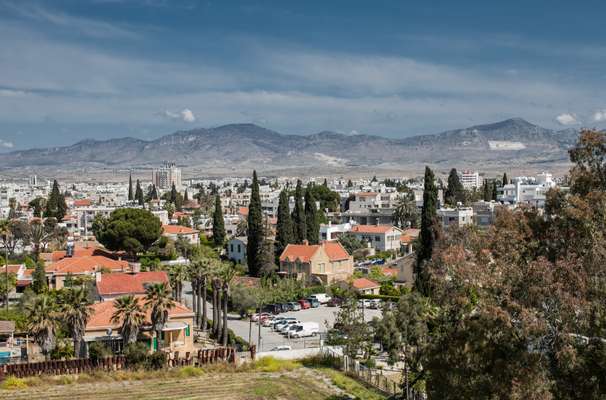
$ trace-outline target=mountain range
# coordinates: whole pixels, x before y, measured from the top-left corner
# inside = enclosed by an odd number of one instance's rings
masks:
[[[100,140],[86,139],[70,146],[25,150],[2,154],[0,158],[0,168],[10,169],[26,167],[36,168],[93,167],[150,167],[169,160],[185,167],[233,170],[256,168],[275,169],[314,168],[376,168],[395,169],[403,165],[413,166],[427,164],[442,166],[472,167],[478,164],[485,166],[539,165],[562,164],[568,161],[567,150],[577,141],[578,131],[573,129],[559,130],[546,129],[519,118],[512,118],[500,122],[453,130],[431,135],[421,135],[398,139],[367,135],[348,135],[327,131],[309,135],[286,135],[252,124],[231,124],[209,129],[201,128],[176,132],[150,141],[127,137],[118,139]]]

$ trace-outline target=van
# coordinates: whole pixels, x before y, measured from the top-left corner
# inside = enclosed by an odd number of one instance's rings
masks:
[[[328,303],[331,299],[332,298],[325,293],[317,293],[319,294],[314,294],[308,297],[316,299],[320,304],[324,304]]]
[[[303,322],[298,324],[293,328],[289,331],[289,336],[293,338],[299,338],[312,336],[316,336],[320,332],[320,328],[318,322]]]

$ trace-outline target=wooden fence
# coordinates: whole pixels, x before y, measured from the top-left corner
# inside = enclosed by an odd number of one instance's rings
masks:
[[[127,361],[125,355],[117,355],[98,360],[86,359],[59,360],[14,364],[9,364],[0,366],[0,381],[9,376],[20,377],[18,378],[42,375],[60,375],[86,373],[96,371],[103,371],[110,372],[125,369],[127,366]],[[205,349],[200,349],[194,356],[188,352],[181,357],[177,351],[167,357],[167,367],[175,367],[189,365],[194,365],[199,366],[217,363],[236,363],[236,352],[234,348],[226,347],[225,348]]]

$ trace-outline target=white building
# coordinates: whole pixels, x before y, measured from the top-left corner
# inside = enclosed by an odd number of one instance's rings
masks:
[[[557,186],[553,179],[551,174],[543,172],[535,177],[517,177],[512,179],[512,183],[505,185],[500,189],[500,193],[497,198],[501,202],[514,204],[525,203],[539,207],[543,207],[545,202],[546,194],[548,190]]]
[[[329,220],[329,224],[321,224],[320,229],[320,240],[325,241],[331,241],[336,240],[344,234],[351,231],[353,225],[349,222],[340,224],[332,224]]]
[[[351,233],[358,238],[361,242],[370,244],[371,247],[378,251],[399,251],[401,246],[401,239],[403,231],[395,226],[387,225],[356,225],[351,228]]]
[[[236,237],[229,240],[227,246],[227,255],[229,259],[239,264],[245,264],[247,260],[246,250],[247,246],[247,237],[243,236],[244,237]]]
[[[474,223],[474,213],[472,207],[459,207],[457,208],[440,208],[437,212],[438,218],[440,218],[443,227],[446,228],[450,226],[460,226],[469,225]]]
[[[472,189],[476,189],[482,186],[482,182],[479,174],[477,171],[473,172],[469,171],[463,171],[460,176],[460,180],[464,188],[468,190]]]

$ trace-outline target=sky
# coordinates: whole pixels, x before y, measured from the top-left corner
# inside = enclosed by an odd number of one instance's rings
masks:
[[[549,128],[606,127],[606,32],[603,28],[606,1],[426,1],[422,2],[341,0],[321,1],[85,0],[62,0],[50,1],[0,0],[0,152],[65,145],[89,138],[101,139],[130,136],[149,140],[180,130],[236,123],[253,123],[287,134],[309,134],[327,130],[351,134],[369,134],[398,137],[437,132],[518,117]]]

